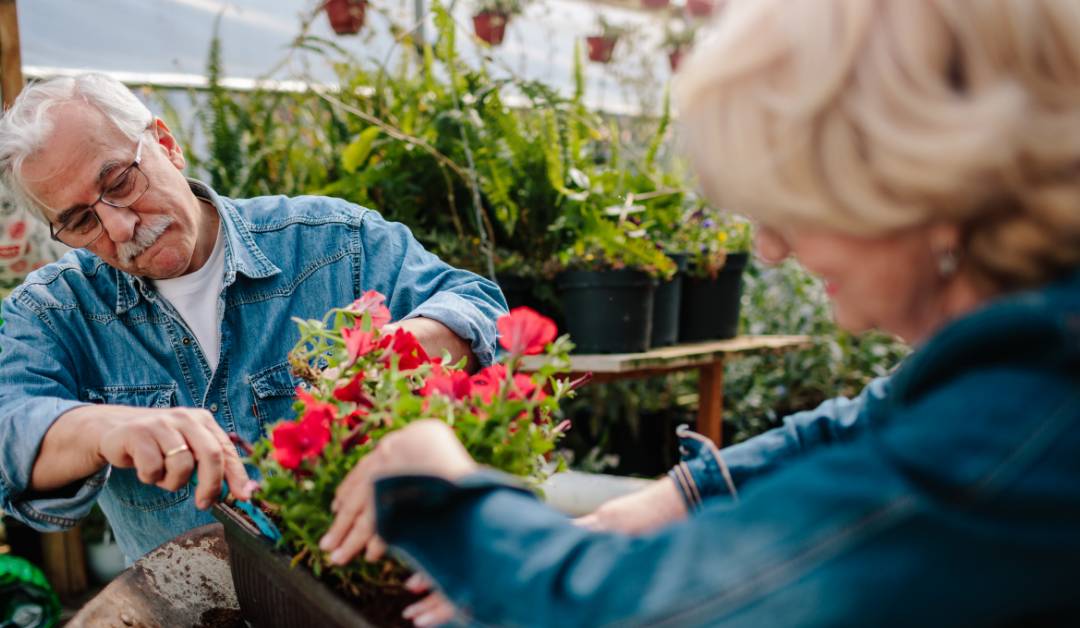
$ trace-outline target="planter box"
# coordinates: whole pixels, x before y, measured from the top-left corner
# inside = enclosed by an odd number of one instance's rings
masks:
[[[643,272],[622,269],[607,271],[569,271],[558,274],[558,286],[563,295],[568,329],[576,348],[575,353],[593,354],[602,353],[634,353],[648,350],[653,320],[653,294],[658,286],[658,280]]]
[[[738,333],[742,287],[742,275],[749,258],[748,253],[729,253],[724,267],[715,279],[703,279],[687,276],[683,283],[679,332],[679,341],[684,343],[735,338]]]
[[[501,44],[504,38],[506,26],[509,20],[509,15],[501,13],[491,12],[483,12],[473,17],[474,26],[474,30],[477,37],[492,46],[496,46]]]
[[[274,547],[256,528],[230,509],[218,504],[213,507],[212,514],[224,527],[233,581],[241,610],[246,621],[253,628],[304,628],[315,626],[322,628],[380,628],[367,620],[351,605],[302,567],[290,568],[290,556]]]
[[[363,26],[365,19],[365,0],[327,0],[324,5],[333,30],[339,35],[357,34]]]

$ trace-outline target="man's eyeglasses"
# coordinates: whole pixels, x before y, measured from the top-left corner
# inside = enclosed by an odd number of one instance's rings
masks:
[[[56,230],[50,222],[50,230],[52,239],[63,243],[73,248],[81,248],[90,244],[98,238],[104,230],[101,222],[94,208],[99,202],[117,208],[127,208],[139,200],[148,188],[149,184],[148,178],[139,168],[144,138],[140,137],[133,163],[121,172],[103,192],[95,202],[84,209],[80,210]]]

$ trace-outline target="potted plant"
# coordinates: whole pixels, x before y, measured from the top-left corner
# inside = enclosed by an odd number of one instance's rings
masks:
[[[696,35],[696,28],[681,20],[671,20],[665,30],[665,37],[661,45],[667,52],[672,72],[676,72],[683,57],[691,52]]]
[[[584,219],[581,223],[581,234],[575,243],[558,254],[556,283],[562,295],[568,330],[581,343],[575,345],[581,353],[629,353],[647,351],[651,340],[654,293],[660,280],[671,277],[676,271],[675,264],[658,249],[649,237],[649,225],[638,217],[647,211],[644,205],[636,204],[632,193],[626,194],[625,202],[614,202],[623,195],[613,193],[619,177],[618,173],[608,171],[595,174],[591,181],[582,172],[575,173],[585,191],[577,194]]]
[[[588,54],[590,61],[606,64],[612,60],[613,52],[619,39],[629,31],[624,27],[609,23],[601,14],[598,21],[602,32],[598,35],[587,37]]]
[[[513,15],[520,14],[524,8],[524,0],[480,0],[476,7],[476,12],[473,17],[474,29],[476,36],[483,41],[492,46],[500,45],[504,38],[506,26]]]
[[[679,235],[682,247],[691,254],[687,274],[682,286],[679,331],[679,342],[696,342],[734,338],[738,332],[743,271],[747,265],[752,241],[752,227],[746,219],[706,208],[701,208],[689,214],[681,228]]]
[[[323,5],[334,31],[339,35],[348,35],[357,34],[365,22],[366,0],[327,0]]]
[[[330,527],[335,490],[353,466],[390,432],[417,420],[436,418],[451,424],[474,459],[535,485],[561,465],[561,458],[547,460],[568,423],[552,421],[560,399],[570,395],[575,383],[554,376],[568,371],[567,353],[573,346],[566,335],[557,339],[554,323],[523,307],[497,322],[506,359],[471,376],[462,370],[465,360],[451,365],[449,355],[430,358],[411,334],[403,330],[385,331],[390,316],[381,294],[371,291],[348,307],[332,310],[321,320],[298,321],[302,337],[289,356],[292,372],[305,382],[297,390],[297,419],[284,420],[269,428],[270,437],[250,447],[250,460],[264,475],[257,498],[276,521],[282,535],[276,546],[232,510],[216,506],[214,515],[225,523],[234,581],[244,618],[257,628],[290,625],[349,626],[390,626],[399,621],[402,608],[416,599],[402,588],[407,570],[391,558],[368,563],[359,556],[346,566],[333,566],[317,542]],[[543,354],[543,375],[519,372],[521,356]]]

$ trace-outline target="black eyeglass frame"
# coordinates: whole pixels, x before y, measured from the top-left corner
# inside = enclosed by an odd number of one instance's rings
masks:
[[[52,240],[73,248],[84,248],[96,241],[104,231],[103,225],[94,208],[101,203],[120,209],[129,207],[139,201],[149,187],[149,178],[140,170],[141,154],[145,135],[141,135],[139,140],[134,160],[132,164],[122,170],[114,179],[114,184],[103,191],[96,201],[83,210],[78,212],[62,225],[59,229],[55,229],[53,224],[50,220],[50,235]],[[115,181],[120,181],[133,169],[138,170],[146,181],[147,185],[133,200],[126,204],[119,204],[109,201],[104,198],[115,186]],[[60,234],[72,224],[84,217],[87,212],[92,213],[100,228],[99,232],[88,242],[78,247],[73,247],[59,238]]]

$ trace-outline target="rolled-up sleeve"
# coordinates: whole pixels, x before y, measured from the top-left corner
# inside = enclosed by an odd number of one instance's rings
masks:
[[[696,512],[710,499],[731,499],[735,497],[732,493],[749,480],[772,472],[816,449],[851,441],[864,431],[874,415],[875,405],[886,398],[889,385],[889,376],[872,380],[855,399],[837,398],[828,400],[813,410],[796,413],[785,418],[782,426],[718,452],[703,436],[682,429],[679,434],[683,460],[668,473],[679,488],[690,512]]]
[[[362,230],[363,248],[361,267],[361,284],[365,290],[375,289],[387,296],[387,303],[394,321],[420,317],[433,319],[443,324],[463,339],[470,342],[472,351],[482,366],[489,366],[495,360],[497,332],[496,320],[507,313],[506,301],[497,285],[471,272],[451,267],[423,248],[404,225],[385,221],[376,212],[368,211],[364,214]]]
[[[109,469],[104,469],[80,483],[46,494],[30,494],[29,489],[33,468],[45,434],[59,417],[70,410],[87,404],[78,400],[75,368],[57,336],[45,310],[39,307],[20,289],[3,301],[1,316],[4,322],[0,328],[0,441],[3,445],[0,455],[0,509],[41,531],[55,531],[70,528],[88,513],[105,482]]]

